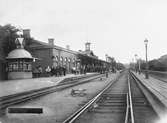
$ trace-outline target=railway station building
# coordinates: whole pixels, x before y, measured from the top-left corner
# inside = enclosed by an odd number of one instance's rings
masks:
[[[36,58],[34,62],[33,61],[33,66],[34,68],[39,66],[40,65],[44,71],[48,66],[53,67],[62,66],[66,67],[67,73],[70,73],[72,67],[76,66],[77,57],[76,56],[77,52],[73,51],[69,49],[64,48],[54,45],[54,39],[48,39],[48,43],[45,43],[37,40],[33,40],[33,41],[30,47],[31,51],[30,51],[32,55]]]
[[[74,68],[79,71],[85,68],[85,67],[87,68],[87,72],[93,72],[97,71],[92,68],[98,67],[101,68],[99,67],[105,66],[106,62],[102,60],[98,59],[99,58],[92,53],[94,52],[90,50],[90,45],[88,46],[86,45],[90,43],[86,43],[85,46],[86,51],[74,51],[69,49],[68,47],[66,48],[61,47],[54,45],[54,39],[48,39],[48,43],[45,43],[34,39],[30,47],[32,56],[36,58],[35,62],[33,62],[33,68],[37,67],[40,65],[44,71],[47,67],[48,66],[53,67],[62,66],[60,67],[65,67],[67,71],[67,73],[71,73],[73,68]]]
[[[90,42],[86,42],[85,45],[85,50],[74,51],[69,48],[69,46],[65,47],[67,48],[60,47],[54,44],[54,40],[53,38],[49,38],[47,42],[48,43],[34,39],[29,42],[29,44],[28,49],[26,49],[32,56],[33,57],[32,68],[32,73],[35,68],[40,66],[44,74],[45,70],[48,66],[51,67],[56,67],[58,66],[65,67],[67,73],[71,73],[73,68],[81,72],[82,69],[86,68],[87,70],[87,72],[95,72],[99,70],[99,69],[103,69],[109,65],[110,63],[103,60],[98,59],[98,58],[93,52],[90,48]],[[7,64],[5,57],[3,52],[0,49],[0,80],[5,79],[7,79],[7,74],[8,74],[6,70],[8,69],[6,64]],[[23,30],[23,33],[24,37],[29,38],[31,38],[30,31],[29,29],[25,29],[27,30]]]

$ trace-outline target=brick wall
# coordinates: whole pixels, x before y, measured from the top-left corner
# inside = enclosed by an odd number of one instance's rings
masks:
[[[68,73],[70,73],[73,66],[74,66],[73,61],[73,59],[76,59],[76,55],[73,53],[67,50],[68,51],[64,50],[59,50],[54,48],[53,51],[53,56],[60,58],[63,58],[63,62],[58,59],[58,62],[59,65],[65,65]],[[57,62],[57,61],[53,61],[55,62]],[[56,64],[58,63],[56,63],[54,63]]]
[[[52,66],[52,49],[37,49],[32,51],[32,56],[39,59],[35,60],[35,62],[33,62],[33,68],[37,67],[37,66],[41,65],[41,66],[44,72],[45,68],[49,65],[50,66]]]

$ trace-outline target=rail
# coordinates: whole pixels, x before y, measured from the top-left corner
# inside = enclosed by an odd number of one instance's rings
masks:
[[[112,86],[112,84],[116,82],[120,76],[116,79],[112,81],[114,82],[109,83],[103,90],[92,99],[82,107],[70,116],[62,123],[72,123],[84,112],[88,109],[99,100],[97,99],[100,99],[100,97],[108,88]]]
[[[151,87],[155,92],[159,94],[159,96],[158,98],[151,90],[150,92],[150,90],[147,86],[146,84],[142,83],[142,82],[134,73],[130,71],[130,73],[134,80],[135,78],[135,81],[138,81],[138,86],[140,82],[141,86],[142,86],[152,95],[153,95],[154,98],[159,101],[159,104],[161,104],[159,108],[158,107],[158,111],[154,108],[153,108],[155,112],[156,112],[159,117],[161,117],[162,113],[163,113],[167,112],[167,110],[165,104],[161,101],[159,97],[163,98],[161,97],[165,98],[167,98],[158,91],[154,88]],[[148,96],[146,95],[145,95],[146,97]],[[150,103],[149,99],[148,100]]]
[[[101,76],[97,75],[96,77],[92,77],[86,80],[81,81],[76,83],[71,83],[63,85],[59,86],[61,85],[50,86],[52,87],[47,87],[39,89],[23,92],[19,93],[6,96],[0,97],[0,104],[1,104],[0,108],[1,110],[7,108],[8,106],[16,104],[27,101],[28,100],[38,97],[48,94],[58,91],[80,84],[90,81],[93,79],[95,79]]]
[[[129,74],[128,77],[128,86],[129,96],[130,110],[131,119],[131,123],[134,123],[134,115],[132,101],[132,96],[131,92],[130,83]]]
[[[128,123],[129,111],[129,94],[127,92],[126,96],[126,100],[127,106],[126,104],[126,109],[125,122],[123,123]]]
[[[76,81],[86,78],[96,76],[97,75],[101,75],[97,73],[95,74],[86,75],[82,76],[72,77],[66,78],[62,81],[58,84],[69,82],[72,81]],[[102,73],[102,75],[103,75],[103,74]]]

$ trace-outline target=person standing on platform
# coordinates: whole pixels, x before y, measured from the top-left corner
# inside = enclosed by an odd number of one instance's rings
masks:
[[[76,67],[73,67],[72,69],[74,74],[76,74]]]
[[[43,76],[42,75],[42,71],[43,72],[42,68],[39,64],[38,69],[39,73],[39,77]]]
[[[48,66],[45,70],[46,73],[48,77],[50,76],[51,68]]]
[[[62,74],[62,67],[60,66],[58,66],[58,69],[57,69],[60,77]]]
[[[64,66],[62,68],[63,74],[65,77],[66,73],[66,67]]]
[[[106,78],[108,78],[108,71],[106,70],[105,74],[106,72]]]
[[[36,66],[33,70],[33,78],[38,78],[39,76],[39,72],[37,67]]]
[[[55,75],[54,74],[54,67],[52,65],[51,70],[51,76]]]

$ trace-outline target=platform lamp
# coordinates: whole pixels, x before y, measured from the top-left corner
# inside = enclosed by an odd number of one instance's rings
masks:
[[[144,41],[145,45],[146,55],[146,65],[145,78],[148,79],[149,79],[148,70],[148,64],[147,51],[148,40],[146,38]]]
[[[140,75],[141,73],[141,64],[140,66],[141,62],[141,59],[139,57],[138,62],[139,68],[138,66],[139,71],[138,71]]]
[[[137,62],[137,58],[138,56],[139,55],[135,54],[136,65],[135,66],[136,74],[137,72],[137,68],[138,70],[137,66],[138,66]]]

